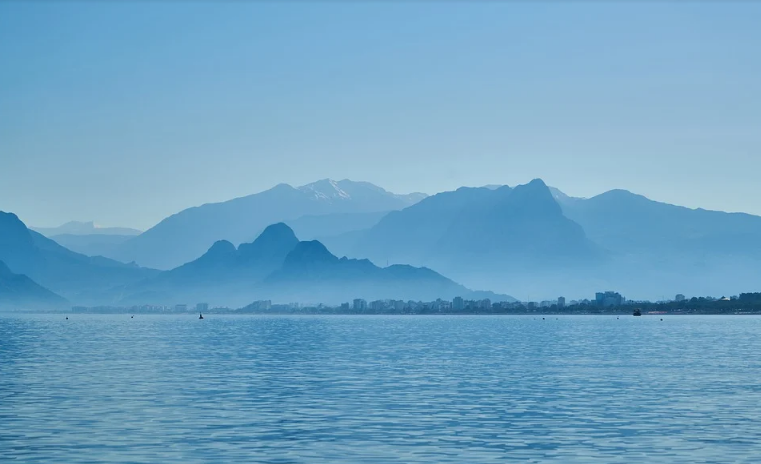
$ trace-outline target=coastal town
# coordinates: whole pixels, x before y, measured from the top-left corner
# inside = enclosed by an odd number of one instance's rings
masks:
[[[729,297],[687,297],[679,293],[672,299],[653,302],[628,300],[616,291],[597,292],[593,299],[569,300],[561,296],[554,300],[545,300],[537,302],[509,301],[493,302],[489,299],[469,300],[457,297],[450,301],[439,299],[430,302],[393,300],[394,299],[367,301],[359,298],[339,305],[287,303],[274,303],[270,300],[259,300],[240,308],[218,307],[204,302],[193,305],[182,303],[171,306],[163,305],[72,307],[71,312],[76,313],[183,314],[190,313],[223,314],[302,314],[391,315],[450,315],[567,314],[630,314],[637,309],[643,314],[761,314],[761,293],[745,293]]]

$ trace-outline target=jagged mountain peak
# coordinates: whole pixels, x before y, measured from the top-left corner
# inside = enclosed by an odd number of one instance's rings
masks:
[[[295,266],[322,263],[328,263],[337,262],[339,259],[335,256],[319,241],[315,240],[311,241],[303,241],[298,243],[290,253],[285,257],[284,268]]]
[[[284,223],[280,222],[267,226],[261,234],[251,243],[245,243],[240,245],[238,249],[241,259],[245,261],[267,259],[275,257],[282,258],[299,243],[299,241],[292,229]]]
[[[507,198],[506,206],[514,210],[532,214],[545,214],[549,213],[562,214],[560,206],[555,199],[548,186],[540,179],[535,179],[528,183],[517,186],[512,190]]]

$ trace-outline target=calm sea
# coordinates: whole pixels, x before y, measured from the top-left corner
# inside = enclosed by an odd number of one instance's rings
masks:
[[[295,463],[487,463],[491,462],[632,463],[761,462],[761,317],[632,316],[502,317],[371,317],[321,317],[193,316],[101,315],[0,315],[0,461],[67,463],[117,462],[198,463],[222,462]]]

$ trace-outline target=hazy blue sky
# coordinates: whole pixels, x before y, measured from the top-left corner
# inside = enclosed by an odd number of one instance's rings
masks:
[[[185,207],[254,193],[281,182],[297,185],[325,177],[372,181],[392,191],[434,193],[464,185],[517,184],[539,177],[573,195],[590,196],[612,188],[624,188],[679,205],[761,213],[761,2],[658,3],[460,2],[369,3],[247,2],[204,3],[198,2],[69,2],[0,3],[0,209],[14,211],[31,225],[54,225],[73,219],[144,228]]]

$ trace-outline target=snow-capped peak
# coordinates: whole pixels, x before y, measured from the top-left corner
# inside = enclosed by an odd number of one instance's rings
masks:
[[[313,193],[317,199],[337,199],[346,200],[351,199],[351,196],[345,191],[339,187],[338,182],[331,179],[324,179],[319,181],[299,187],[300,190]]]

